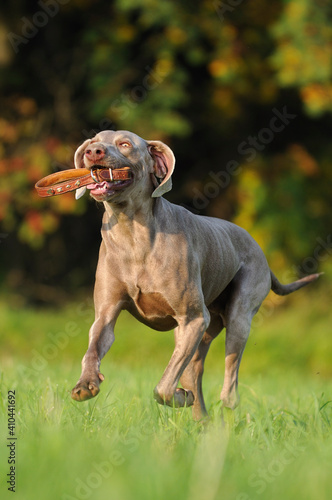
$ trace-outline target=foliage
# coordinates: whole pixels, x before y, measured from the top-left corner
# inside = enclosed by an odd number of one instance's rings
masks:
[[[313,116],[321,115],[327,111],[332,111],[332,69],[331,65],[332,49],[332,28],[331,24],[332,14],[332,6],[328,0],[313,2],[309,0],[292,0],[285,5],[284,11],[278,22],[274,25],[273,31],[277,44],[276,50],[272,57],[272,62],[277,71],[278,82],[283,86],[293,86],[299,89],[300,94],[308,113]]]
[[[75,148],[95,131],[107,128],[129,129],[148,139],[155,138],[167,141],[174,149],[178,162],[171,199],[199,212],[234,220],[257,236],[272,265],[282,268],[310,256],[315,249],[317,238],[326,238],[330,233],[331,144],[327,131],[331,126],[331,39],[331,9],[329,0],[307,0],[238,2],[202,0],[193,6],[192,2],[144,0],[84,1],[31,3],[21,0],[13,6],[11,2],[3,2],[0,35],[1,116],[0,121],[1,225],[2,272],[8,269],[15,254],[16,279],[9,277],[7,284],[14,282],[22,286],[33,273],[42,279],[38,261],[56,247],[58,275],[64,276],[64,283],[69,286],[94,279],[89,268],[78,270],[78,259],[72,263],[75,280],[67,270],[67,255],[75,253],[74,245],[79,240],[89,255],[95,252],[95,238],[86,238],[87,221],[97,227],[101,214],[86,198],[76,204],[73,193],[50,200],[39,200],[32,186],[38,178],[59,169],[71,167]],[[227,182],[210,186],[211,174],[224,175],[229,161],[238,162],[237,175],[230,175]],[[276,111],[294,116],[274,130],[272,121]],[[78,238],[71,242],[73,224]]]

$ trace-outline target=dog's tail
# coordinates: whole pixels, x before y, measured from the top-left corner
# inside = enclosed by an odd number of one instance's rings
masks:
[[[270,271],[271,275],[271,287],[272,291],[278,295],[287,295],[305,286],[318,279],[318,278],[322,273],[317,273],[309,275],[303,278],[291,283],[284,285],[280,283],[272,271]]]

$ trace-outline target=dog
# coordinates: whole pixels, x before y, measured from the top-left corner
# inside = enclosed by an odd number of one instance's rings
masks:
[[[126,310],[142,323],[158,331],[167,331],[174,328],[175,349],[160,381],[154,389],[154,397],[158,403],[177,407],[192,406],[194,419],[204,418],[207,414],[202,391],[202,379],[205,359],[212,341],[225,327],[225,374],[221,397],[223,407],[233,409],[239,404],[238,385],[238,373],[241,359],[250,330],[252,318],[271,289],[278,295],[286,295],[317,279],[320,274],[313,274],[287,285],[281,284],[272,272],[260,247],[245,230],[228,221],[194,214],[182,207],[169,202],[162,196],[171,189],[175,158],[171,149],[161,141],[143,139],[129,131],[102,131],[93,138],[85,141],[76,151],[74,160],[76,168],[99,169],[115,169],[129,167],[132,175],[126,180],[96,182],[77,190],[76,197],[81,197],[87,188],[92,198],[105,206],[101,231],[102,236],[94,290],[95,320],[90,330],[88,349],[82,360],[82,374],[70,394],[75,401],[83,401],[96,396],[104,377],[100,372],[100,363],[114,341],[114,327],[120,312]]]

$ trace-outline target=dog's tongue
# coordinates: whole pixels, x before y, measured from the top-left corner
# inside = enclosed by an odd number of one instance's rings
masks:
[[[98,189],[102,189],[107,188],[110,183],[109,183],[106,181],[105,181],[101,183],[93,183],[86,186],[87,188],[87,189],[91,190]]]

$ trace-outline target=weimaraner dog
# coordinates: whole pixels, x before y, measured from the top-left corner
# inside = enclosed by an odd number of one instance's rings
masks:
[[[283,286],[270,270],[262,250],[245,230],[225,220],[196,215],[165,200],[162,195],[171,189],[171,177],[175,162],[174,154],[168,146],[157,140],[147,141],[128,131],[103,131],[81,145],[75,153],[75,167],[116,169],[129,166],[133,175],[130,179],[90,184],[87,188],[94,199],[104,203],[105,210],[101,229],[102,237],[94,291],[95,319],[89,334],[89,347],[82,361],[82,374],[71,394],[74,400],[83,401],[98,395],[100,382],[105,379],[100,372],[100,363],[114,341],[114,327],[120,312],[126,310],[143,323],[156,330],[165,331],[175,328],[175,348],[165,372],[154,390],[154,396],[158,403],[179,407],[193,405],[193,415],[197,420],[207,415],[202,392],[202,380],[204,361],[212,340],[226,327],[225,374],[221,397],[224,408],[235,408],[239,401],[237,388],[239,366],[249,333],[252,319],[271,289],[278,295],[288,294],[317,279],[318,273]],[[81,196],[86,188],[80,188],[75,197]],[[183,388],[177,388],[179,380]]]

